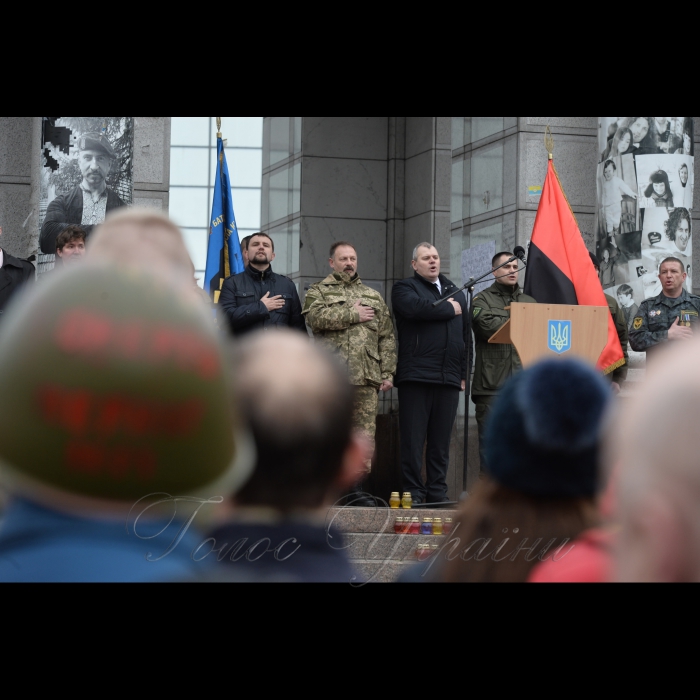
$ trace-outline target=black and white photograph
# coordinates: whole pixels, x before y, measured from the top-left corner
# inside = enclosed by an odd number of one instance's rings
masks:
[[[43,134],[40,227],[40,245],[42,253],[49,255],[55,254],[57,237],[70,226],[81,226],[88,238],[95,227],[104,221],[109,212],[131,204],[133,200],[134,117],[43,117]]]
[[[642,232],[632,232],[609,239],[599,241],[596,253],[600,263],[600,277],[603,288],[607,291],[620,285],[635,280],[630,274],[630,263],[634,261],[641,263],[642,251],[641,240]]]
[[[659,153],[658,146],[657,131],[655,125],[655,117],[618,117],[616,118],[602,118],[600,135],[601,147],[601,162],[617,155],[635,154],[633,155],[655,154]],[[603,126],[607,123],[607,127]]]
[[[679,207],[693,209],[694,171],[694,157],[684,155],[675,155],[659,156],[649,155],[636,157],[636,162],[638,186],[639,207],[645,209],[659,208],[672,209]]]
[[[692,270],[692,216],[688,209],[680,207],[669,211],[665,209],[651,209],[646,212],[642,240],[642,251],[643,255],[642,264],[645,274],[653,278],[658,277],[658,271],[663,260],[672,257],[681,260],[688,275],[687,288],[691,293],[693,289]]]
[[[606,290],[607,294],[616,299],[625,316],[627,326],[630,327],[638,314],[639,307],[646,297],[644,295],[644,285],[641,278],[631,277],[630,283],[624,283],[614,288]]]
[[[598,240],[604,241],[608,240],[609,244],[614,245],[614,238],[620,235],[640,231],[637,201],[638,197],[636,170],[633,156],[628,155],[609,159],[598,165],[598,200],[599,204],[598,221]]]

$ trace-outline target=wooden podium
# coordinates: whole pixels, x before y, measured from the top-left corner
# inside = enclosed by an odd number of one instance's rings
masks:
[[[492,344],[514,344],[525,369],[544,359],[575,357],[596,365],[607,345],[610,312],[608,307],[593,307],[538,304],[513,304],[510,309],[512,318],[488,341]]]

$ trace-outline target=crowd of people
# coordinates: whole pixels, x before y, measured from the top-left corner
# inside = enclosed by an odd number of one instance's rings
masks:
[[[623,370],[606,379],[578,360],[547,361],[524,371],[515,348],[487,342],[508,320],[512,303],[538,303],[520,290],[518,260],[507,251],[493,258],[495,282],[469,306],[465,294],[442,273],[440,253],[430,242],[418,244],[410,260],[414,275],[394,285],[390,304],[361,280],[359,252],[351,242],[337,241],[329,252],[329,277],[309,288],[303,304],[293,282],[273,271],[275,245],[264,232],[242,241],[247,270],[225,281],[217,307],[198,287],[180,229],[166,217],[151,211],[121,208],[89,234],[76,223],[56,230],[57,269],[34,282],[32,265],[0,251],[0,482],[6,501],[0,520],[0,582],[359,582],[339,533],[327,525],[327,513],[336,503],[376,508],[380,501],[362,489],[374,457],[380,393],[399,390],[403,486],[417,505],[450,503],[447,482],[451,438],[460,398],[470,379],[468,347],[475,341],[476,361],[473,380],[483,474],[437,554],[406,573],[405,582],[529,582],[690,581],[700,578],[700,535],[695,517],[700,474],[684,439],[700,396],[690,361],[700,301],[685,290],[685,267],[671,257],[661,265],[661,296],[631,309],[623,289],[608,301],[622,344],[666,358],[653,364],[639,399],[624,406],[614,399],[626,377]],[[680,437],[670,445],[657,437],[668,430]]]

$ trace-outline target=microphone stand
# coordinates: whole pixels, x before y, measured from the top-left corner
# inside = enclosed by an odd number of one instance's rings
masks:
[[[447,301],[453,298],[456,294],[471,289],[471,293],[473,294],[473,289],[478,283],[487,278],[495,272],[517,260],[521,262],[525,262],[517,256],[513,256],[508,260],[498,267],[491,270],[477,279],[472,278],[461,288],[457,292],[453,292],[434,303],[432,306],[436,308]]]

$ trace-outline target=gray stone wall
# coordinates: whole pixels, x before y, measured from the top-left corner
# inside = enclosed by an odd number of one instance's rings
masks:
[[[41,147],[41,117],[0,117],[0,224],[3,228],[2,246],[15,256],[27,257],[38,252],[38,223],[37,219],[39,195],[38,184]],[[169,206],[170,167],[170,117],[136,117],[135,141],[134,204],[167,211]]]
[[[594,251],[594,222],[597,196],[596,181],[596,170],[598,161],[597,146],[597,117],[518,117],[519,142],[518,147],[518,179],[516,236],[518,245],[525,245],[531,236],[540,199],[528,197],[528,187],[542,185],[546,176],[548,164],[548,154],[544,144],[544,135],[547,124],[551,127],[555,141],[554,162],[568,198],[590,250]]]

